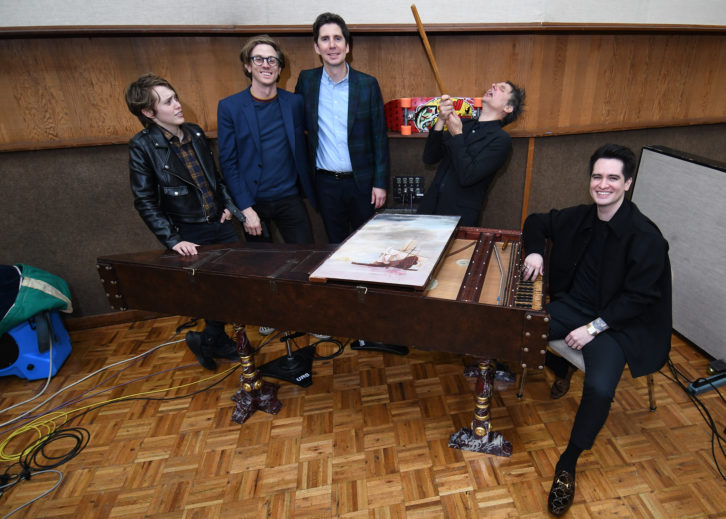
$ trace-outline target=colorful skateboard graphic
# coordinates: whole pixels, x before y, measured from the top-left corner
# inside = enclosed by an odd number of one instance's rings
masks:
[[[441,97],[415,97],[413,98],[401,98],[392,100],[384,104],[384,109],[387,127],[391,131],[400,132],[404,134],[428,132],[435,123],[438,116],[438,107],[441,101]],[[478,116],[478,112],[481,105],[481,98],[461,97],[453,97],[454,107],[458,115],[463,119],[468,119]]]

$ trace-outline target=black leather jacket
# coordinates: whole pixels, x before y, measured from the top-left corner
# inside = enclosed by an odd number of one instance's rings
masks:
[[[191,137],[194,150],[211,188],[220,214],[210,215],[205,213],[200,191],[191,177],[186,168],[157,126],[153,125],[136,134],[129,143],[130,184],[134,197],[134,205],[143,220],[164,246],[171,248],[183,240],[176,227],[176,223],[198,223],[221,219],[221,211],[227,207],[239,220],[244,221],[243,215],[234,204],[218,171],[204,133],[200,127],[194,124],[184,123],[182,126]]]

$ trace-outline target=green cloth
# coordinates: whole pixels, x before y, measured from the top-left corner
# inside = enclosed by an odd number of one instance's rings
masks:
[[[14,303],[0,323],[0,336],[40,312],[48,310],[58,310],[69,314],[73,311],[68,284],[62,278],[40,269],[25,264],[16,264],[22,271],[19,291]]]

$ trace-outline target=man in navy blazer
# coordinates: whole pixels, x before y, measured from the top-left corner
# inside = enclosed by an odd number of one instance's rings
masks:
[[[330,243],[339,243],[369,219],[377,209],[385,205],[389,176],[389,153],[382,97],[377,80],[371,76],[352,69],[345,61],[349,51],[350,33],[343,19],[336,14],[322,13],[315,21],[313,27],[314,49],[324,62],[322,67],[301,72],[294,92],[304,95],[310,159],[315,170],[315,188],[321,213]]]
[[[267,35],[250,38],[243,47],[240,56],[246,76],[252,80],[248,89],[221,100],[218,105],[218,139],[220,166],[232,198],[245,216],[244,229],[249,241],[270,241],[270,224],[274,222],[286,243],[312,243],[311,225],[300,190],[315,208],[316,203],[308,166],[304,132],[304,113],[302,97],[278,88],[276,84],[285,65],[285,57],[278,43]]]

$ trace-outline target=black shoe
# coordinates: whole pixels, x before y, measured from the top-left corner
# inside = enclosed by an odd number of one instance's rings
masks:
[[[235,341],[225,334],[222,334],[215,339],[212,351],[212,355],[214,358],[231,360],[238,360],[241,359],[237,350],[237,345]]]
[[[202,333],[191,331],[186,333],[186,343],[190,350],[193,352],[201,366],[208,370],[216,370],[217,365],[211,355],[213,340]]]
[[[575,481],[573,476],[566,470],[561,470],[555,475],[548,499],[548,509],[551,514],[556,516],[560,516],[566,513],[574,500],[575,488]]]
[[[552,386],[551,389],[550,395],[552,399],[558,399],[564,396],[569,391],[571,378],[577,368],[573,366],[568,366],[565,376],[561,378],[557,377]]]

